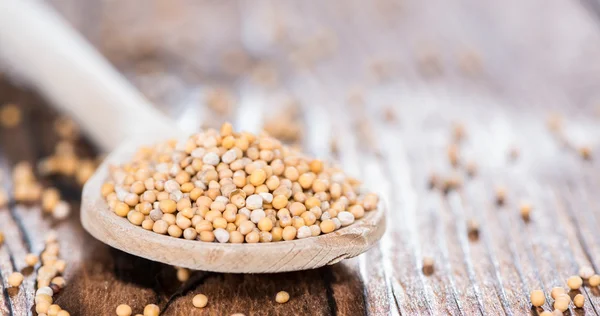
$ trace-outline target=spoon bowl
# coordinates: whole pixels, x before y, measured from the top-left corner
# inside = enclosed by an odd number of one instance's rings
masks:
[[[127,141],[110,154],[84,186],[82,199],[81,220],[84,228],[97,239],[113,247],[128,253],[148,259],[176,266],[199,270],[229,273],[270,273],[311,269],[334,264],[344,259],[354,257],[366,251],[380,239],[385,230],[385,212],[381,202],[377,210],[366,212],[365,216],[348,226],[327,234],[289,241],[250,244],[246,243],[238,244],[197,241],[163,235],[133,225],[125,218],[118,216],[111,211],[101,193],[101,186],[108,177],[109,166],[119,164],[129,160],[140,144],[139,139]]]

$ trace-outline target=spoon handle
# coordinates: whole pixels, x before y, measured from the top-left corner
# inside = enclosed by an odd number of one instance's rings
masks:
[[[175,127],[174,123],[156,109],[75,30],[59,15],[41,1],[20,0],[18,1],[0,1],[0,63],[5,64],[10,72],[15,74],[17,78],[37,88],[54,106],[73,117],[82,127],[85,132],[105,151],[113,150],[123,140],[135,134],[158,134],[162,131],[172,131]]]

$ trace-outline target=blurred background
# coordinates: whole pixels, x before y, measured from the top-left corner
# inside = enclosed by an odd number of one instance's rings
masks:
[[[385,198],[390,224],[381,244],[364,255],[331,268],[281,277],[299,289],[291,295],[304,305],[318,305],[322,279],[340,315],[368,310],[373,314],[396,309],[405,314],[422,312],[436,314],[462,309],[466,315],[486,310],[496,313],[530,314],[529,289],[559,284],[582,265],[600,265],[600,219],[595,199],[599,189],[598,164],[593,158],[600,144],[600,5],[594,0],[519,0],[489,1],[467,0],[280,1],[55,0],[47,1],[163,113],[189,128],[214,127],[230,120],[236,129],[264,130],[316,156],[335,159]],[[24,160],[32,162],[46,186],[57,186],[76,211],[82,185],[97,162],[95,145],[60,126],[72,126],[19,78],[5,73],[0,80],[2,169]],[[29,245],[13,244],[12,249],[41,247],[41,232],[53,227],[63,234],[72,268],[65,273],[68,280],[99,272],[97,280],[118,288],[107,294],[103,284],[77,281],[67,291],[73,297],[60,296],[61,304],[83,314],[99,314],[98,307],[82,299],[87,291],[101,295],[109,306],[117,304],[120,296],[152,296],[155,285],[143,272],[126,279],[122,276],[140,265],[160,274],[159,280],[173,278],[173,269],[108,249],[82,231],[76,212],[71,220],[62,223],[29,213],[27,222],[17,209],[0,227],[29,239]],[[197,285],[216,301],[214,313],[225,314],[237,309],[260,313],[270,280],[268,276],[225,276],[222,281]],[[420,272],[423,255],[440,261],[436,275],[424,279]],[[184,315],[180,298],[171,298],[169,290],[159,289],[159,301]],[[466,241],[467,221],[477,222],[483,242]],[[523,201],[531,202],[535,209],[526,225],[517,209]],[[44,178],[47,172],[74,176],[75,185],[58,178]],[[76,154],[65,160],[65,143],[76,143]],[[501,194],[505,202],[506,213],[499,213],[494,203]],[[49,170],[48,156],[59,156],[56,171]],[[600,307],[600,296],[588,294],[592,306]],[[246,293],[230,303],[228,299],[242,287]],[[20,231],[10,225],[19,222]]]

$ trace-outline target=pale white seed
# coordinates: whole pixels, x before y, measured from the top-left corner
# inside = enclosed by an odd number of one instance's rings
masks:
[[[231,149],[227,151],[222,155],[222,161],[227,164],[230,164],[237,159],[237,155],[235,150]]]
[[[37,296],[43,294],[44,294],[48,295],[52,297],[53,295],[53,291],[50,287],[46,286],[45,286],[38,289],[35,294]]]
[[[218,228],[213,231],[213,232],[216,239],[221,243],[225,243],[229,241],[230,235],[228,231],[222,228]]]
[[[330,207],[330,203],[327,201],[323,201],[322,203],[321,201],[321,206],[320,206],[322,211],[327,211]]]
[[[337,217],[341,223],[342,226],[347,226],[353,223],[355,219],[353,214],[349,212],[345,211],[343,211],[338,213]]]
[[[216,202],[221,202],[225,204],[229,203],[229,198],[225,196],[217,196],[215,199]]]
[[[65,219],[69,216],[70,212],[70,205],[65,201],[60,201],[54,208],[52,214],[54,218],[60,220]]]
[[[165,182],[164,186],[164,190],[169,193],[172,193],[176,191],[180,191],[180,186],[178,182],[174,180],[169,180]]]
[[[263,209],[256,209],[252,211],[250,217],[251,221],[256,224],[262,219],[266,216],[266,215]]]
[[[583,279],[588,279],[595,274],[593,268],[589,266],[582,266],[579,271],[579,276]]]
[[[212,165],[214,166],[218,165],[220,161],[220,158],[216,153],[212,152],[208,152],[210,153],[206,153],[202,159],[204,164]]]
[[[309,237],[312,235],[311,229],[307,226],[301,226],[297,231],[297,236],[295,236],[299,239],[301,239]]]
[[[195,149],[191,152],[191,157],[196,158],[201,158],[205,155],[206,151],[204,148],[200,147],[199,147]]]
[[[262,198],[264,202],[270,204],[273,200],[273,195],[271,193],[261,192],[263,193],[259,193],[259,194]]]
[[[340,228],[342,226],[341,221],[337,218],[333,218],[332,221],[334,222],[336,229],[336,230]]]
[[[157,221],[161,219],[164,214],[163,213],[160,209],[156,208],[151,211],[149,215],[150,217],[153,221]]]
[[[176,190],[169,194],[169,198],[177,202],[181,200],[183,198],[183,194],[182,191],[178,190]]]
[[[251,210],[259,209],[261,208],[263,204],[263,200],[261,196],[257,194],[255,194],[248,196],[246,199],[246,207]]]
[[[245,207],[239,210],[238,211],[239,214],[243,214],[244,215],[248,218],[250,218],[251,214],[251,211],[247,208]]]
[[[312,225],[309,227],[311,231],[311,235],[313,236],[317,236],[321,234],[321,230],[319,226],[315,224],[316,225]]]

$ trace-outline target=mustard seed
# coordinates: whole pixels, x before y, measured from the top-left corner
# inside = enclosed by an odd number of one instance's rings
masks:
[[[184,268],[178,268],[177,271],[177,279],[181,282],[186,282],[190,277],[190,272],[188,269]]]
[[[595,287],[600,285],[600,275],[596,274],[595,274],[589,278],[589,282],[590,286]]]
[[[560,311],[563,312],[567,310],[571,301],[569,295],[565,294],[561,294],[556,298],[554,303],[553,306],[555,309]]]
[[[433,274],[434,272],[434,259],[430,257],[424,257],[423,260],[423,265],[422,270],[424,274],[428,276]]]
[[[285,291],[281,291],[276,294],[276,299],[275,297],[276,302],[281,304],[285,303],[289,301],[290,297],[289,293]]]
[[[543,311],[538,315],[543,316],[553,316],[553,313],[548,311]]]
[[[551,297],[556,300],[561,294],[566,294],[566,292],[564,288],[560,287],[553,287],[551,291]]]
[[[479,224],[476,220],[472,219],[471,219],[467,221],[467,228],[468,236],[471,241],[475,241],[479,239]]]
[[[574,305],[578,308],[582,308],[584,305],[585,299],[583,295],[581,294],[577,294],[573,299],[573,301]]]
[[[130,306],[126,304],[121,304],[116,308],[116,312],[117,316],[131,316],[132,312],[132,310]]]
[[[51,304],[53,305],[50,305],[47,311],[47,315],[50,316],[56,316],[61,309],[59,305],[55,304]]]
[[[154,304],[149,304],[145,306],[143,316],[158,316],[160,313],[160,307]]]
[[[207,296],[206,296],[202,294],[198,294],[194,296],[193,299],[192,304],[193,302],[194,307],[199,308],[203,308],[207,306],[208,300]]]
[[[160,234],[168,234],[173,237],[210,242],[266,242],[288,240],[318,236],[352,224],[368,212],[376,209],[379,201],[375,194],[362,192],[359,181],[347,176],[338,168],[322,161],[308,158],[296,149],[282,145],[280,141],[266,135],[233,132],[230,125],[224,124],[220,131],[210,130],[194,135],[183,141],[169,141],[141,149],[131,162],[111,169],[107,180],[100,190],[110,208],[119,216],[128,218],[131,223]],[[19,171],[34,180],[29,168],[24,165]],[[61,145],[61,150],[73,154],[73,149]]]
[[[31,267],[35,266],[38,262],[39,261],[38,256],[32,253],[28,253],[25,258],[25,262],[27,266]]]
[[[520,213],[523,220],[527,222],[530,220],[530,215],[532,207],[531,204],[524,202],[520,204]]]
[[[588,266],[582,266],[579,270],[579,275],[582,279],[587,280],[589,279],[594,275],[594,271],[592,267]]]
[[[530,294],[530,300],[533,306],[538,307],[539,307],[545,304],[545,296],[542,290],[532,290]]]
[[[21,120],[21,111],[19,107],[15,104],[4,104],[0,109],[0,125],[5,128],[11,128],[15,127],[20,124]]]
[[[62,310],[58,312],[57,316],[70,316],[70,313],[64,310]]]
[[[572,290],[577,290],[582,286],[583,282],[582,278],[576,275],[575,275],[573,276],[572,276],[567,279],[567,283],[568,287]]]
[[[18,272],[12,272],[8,277],[8,282],[9,286],[14,287],[19,287],[22,283],[24,278],[22,274]]]

